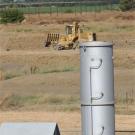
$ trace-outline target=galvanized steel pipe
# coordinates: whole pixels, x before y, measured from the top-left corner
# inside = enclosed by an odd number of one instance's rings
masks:
[[[113,58],[113,47],[112,43],[105,42],[93,41],[94,42],[90,42],[82,43],[80,46],[80,64],[81,84],[81,88],[80,92],[81,102],[82,124],[82,135],[115,135],[115,115],[114,108],[114,83]]]

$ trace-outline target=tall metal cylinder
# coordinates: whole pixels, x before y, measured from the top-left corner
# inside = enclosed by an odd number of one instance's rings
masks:
[[[80,46],[80,64],[81,84],[81,88],[80,92],[81,102],[82,124],[82,135],[115,135],[115,115],[114,108],[114,83],[113,62],[113,47],[112,43],[96,41],[92,41],[94,42],[90,42],[82,43]]]

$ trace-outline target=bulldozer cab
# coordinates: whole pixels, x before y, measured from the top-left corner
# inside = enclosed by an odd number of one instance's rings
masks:
[[[73,25],[66,25],[65,32],[66,32],[66,36],[67,35],[73,34],[71,35],[77,36],[79,33],[79,26],[77,22],[74,22]]]
[[[66,35],[73,34],[73,25],[67,25],[65,28]]]

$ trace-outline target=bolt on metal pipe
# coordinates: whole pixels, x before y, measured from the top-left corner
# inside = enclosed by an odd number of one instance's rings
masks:
[[[81,84],[80,95],[81,99],[82,129],[82,135],[115,135],[115,121],[114,100],[114,80],[113,59],[113,45],[112,43],[96,41],[91,41],[93,42],[86,42],[81,44],[80,47],[80,73],[81,79],[80,86]]]

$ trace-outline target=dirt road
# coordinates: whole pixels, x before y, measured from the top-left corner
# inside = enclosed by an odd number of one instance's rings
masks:
[[[5,122],[38,122],[57,122],[59,125],[61,130],[69,131],[76,130],[80,130],[80,112],[43,112],[39,111],[35,112],[30,111],[32,112],[0,112],[0,123]],[[135,115],[116,115],[116,129],[119,130],[135,130]]]

